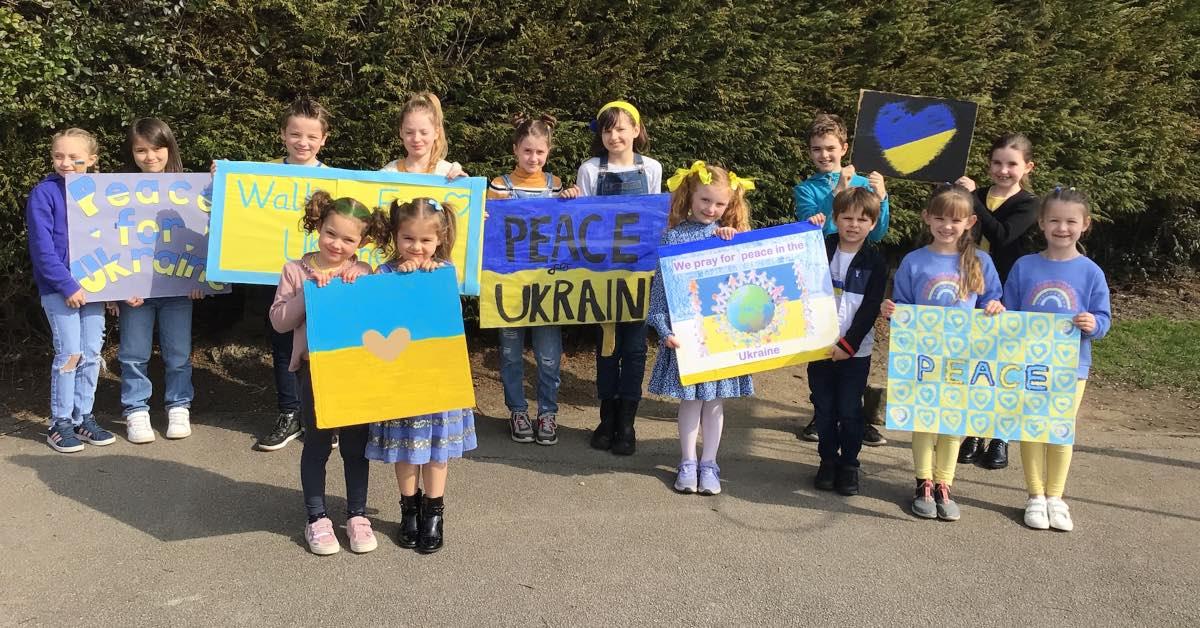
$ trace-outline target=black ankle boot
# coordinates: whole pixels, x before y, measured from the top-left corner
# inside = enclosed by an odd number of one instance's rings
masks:
[[[443,529],[444,505],[441,498],[432,499],[425,497],[422,502],[419,526],[419,539],[416,549],[423,554],[433,554],[443,547]]]
[[[996,470],[1006,468],[1008,463],[1007,443],[1003,440],[994,437],[989,444],[985,453],[980,463],[984,468]]]
[[[634,428],[634,424],[640,399],[620,399],[619,404],[617,421],[611,449],[615,455],[632,455],[636,448],[636,436]]]
[[[957,460],[959,464],[971,464],[978,461],[983,452],[983,446],[982,439],[977,437],[966,437],[960,447],[959,455]]]
[[[613,435],[617,422],[617,416],[620,399],[605,399],[600,401],[600,425],[593,431],[590,442],[591,447],[600,450],[609,450],[613,443]]]
[[[418,524],[421,511],[422,492],[418,490],[414,496],[401,496],[400,504],[401,508],[401,518],[400,525],[397,535],[397,542],[400,547],[408,549],[417,548],[419,537],[419,529]]]

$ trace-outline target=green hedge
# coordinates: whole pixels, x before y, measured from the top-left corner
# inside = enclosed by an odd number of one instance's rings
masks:
[[[344,0],[163,0],[129,1],[0,1],[0,237],[0,327],[20,336],[41,314],[24,295],[32,294],[24,239],[23,196],[48,170],[48,139],[53,130],[77,124],[101,135],[104,168],[116,168],[123,128],[134,118],[153,114],[168,120],[179,135],[186,166],[203,170],[211,158],[262,159],[278,156],[277,118],[282,106],[300,92],[315,96],[335,113],[334,129],[322,157],[335,166],[372,169],[399,155],[394,118],[407,92],[427,88],[443,96],[452,156],[474,174],[497,174],[511,168],[506,119],[516,110],[549,111],[564,121],[549,169],[570,178],[589,148],[587,121],[606,100],[626,96],[641,108],[653,139],[648,153],[672,169],[698,158],[719,161],[759,180],[752,213],[760,225],[791,217],[790,186],[812,170],[804,152],[803,130],[815,112],[832,111],[852,120],[859,88],[973,99],[981,104],[969,174],[983,180],[986,144],[1003,130],[1025,130],[1037,145],[1036,188],[1064,181],[1090,191],[1104,220],[1090,246],[1111,274],[1190,267],[1200,251],[1197,79],[1200,74],[1200,5],[1189,0],[1138,2],[1095,1],[943,2],[909,0],[864,3],[568,0],[477,0],[471,3]],[[889,242],[902,251],[914,238],[926,186],[897,181],[890,184],[895,216]]]

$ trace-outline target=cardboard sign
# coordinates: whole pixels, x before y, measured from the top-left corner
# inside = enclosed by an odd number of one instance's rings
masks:
[[[886,422],[889,429],[1070,445],[1074,438],[1080,335],[1069,315],[1011,311],[988,317],[982,310],[928,306],[898,305],[891,321]]]
[[[896,177],[937,183],[954,181],[965,173],[978,106],[974,102],[860,90],[859,105],[854,133],[851,162],[860,174],[877,171],[887,177]]]
[[[652,278],[657,265],[657,247],[665,227],[670,198],[667,194],[654,195],[585,197],[569,200],[551,198],[495,200],[489,204],[489,217],[485,223],[480,324],[482,328],[637,321],[645,318]]]
[[[460,293],[478,296],[484,202],[487,182],[483,177],[464,178],[448,181],[441,175],[396,173],[246,162],[218,161],[213,190],[211,251],[214,262],[209,272],[210,277],[228,282],[276,285],[283,264],[317,248],[317,235],[304,233],[300,225],[305,203],[314,191],[323,190],[335,198],[352,197],[373,210],[387,210],[394,199],[406,201],[419,197],[427,197],[455,207],[456,239],[450,260],[458,273]],[[378,251],[369,246],[359,250],[359,258],[376,268],[383,261]]]
[[[681,346],[676,349],[681,383],[687,385],[773,369],[828,357],[839,331],[833,289],[820,227],[804,222],[741,233],[728,241],[717,238],[659,248],[659,263],[673,331]]]
[[[363,277],[348,285],[337,279],[322,289],[310,280],[304,287],[310,365],[317,427],[323,429],[474,407],[475,403],[455,271],[448,267],[429,272],[388,273]]]
[[[196,290],[209,294],[229,292],[229,287],[212,277],[208,267],[209,195],[210,176],[206,174],[168,173],[160,174],[124,173],[120,174],[68,174],[65,180],[71,274],[88,294],[89,301],[114,301],[132,298],[185,296]]]

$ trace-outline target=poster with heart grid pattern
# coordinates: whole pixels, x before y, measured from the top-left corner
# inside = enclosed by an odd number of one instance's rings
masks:
[[[886,419],[888,429],[1071,445],[1074,439],[1080,334],[1069,315],[1027,312],[1005,312],[992,317],[979,310],[929,306],[898,305],[891,321]]]

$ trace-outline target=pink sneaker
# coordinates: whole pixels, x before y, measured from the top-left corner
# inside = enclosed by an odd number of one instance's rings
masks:
[[[323,517],[314,522],[307,524],[305,530],[305,538],[311,553],[318,555],[330,555],[339,552],[341,548],[334,532],[332,521],[327,517]]]
[[[351,551],[355,553],[364,553],[374,551],[377,547],[377,541],[372,529],[370,521],[364,516],[356,516],[348,519],[346,524],[346,528],[349,539]]]

